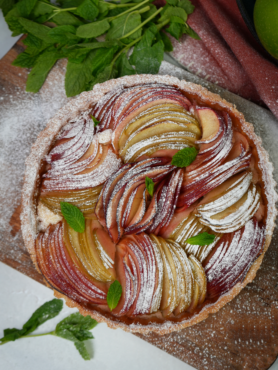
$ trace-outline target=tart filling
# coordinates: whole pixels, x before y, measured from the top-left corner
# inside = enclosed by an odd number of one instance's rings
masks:
[[[269,201],[259,162],[258,149],[253,140],[247,136],[237,115],[216,102],[198,98],[195,93],[170,84],[148,82],[119,86],[108,91],[64,125],[54,139],[40,166],[39,186],[35,198],[38,208],[38,222],[40,231],[35,238],[35,260],[48,283],[57,291],[68,297],[89,313],[94,312],[110,320],[140,327],[170,323],[195,323],[206,317],[200,314],[209,307],[216,306],[221,299],[237,288],[245,279],[254,263],[263,252],[266,244]],[[85,230],[81,234],[72,229],[62,217],[60,205],[61,200],[79,207],[85,218]],[[185,167],[174,166],[173,157],[183,149],[194,147],[198,153],[193,162]],[[117,279],[122,287],[122,295],[117,306],[110,312],[106,300],[109,287]],[[211,243],[192,243],[189,239],[203,233],[214,235]],[[146,177],[154,183],[153,194],[146,188]],[[97,127],[92,117],[99,121]]]

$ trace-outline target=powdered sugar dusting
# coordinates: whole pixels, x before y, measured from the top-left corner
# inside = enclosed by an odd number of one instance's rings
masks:
[[[52,129],[48,128],[47,135],[41,136],[40,143],[41,147],[35,145],[37,152],[36,158],[32,157],[30,159],[27,163],[29,169],[28,173],[30,176],[30,180],[29,185],[27,184],[25,188],[28,199],[25,204],[23,219],[25,215],[32,223],[34,221],[32,208],[30,206],[29,201],[33,186],[32,182],[36,179],[37,173],[38,168],[34,167],[32,168],[35,159],[42,158],[45,153],[45,146],[49,145],[53,137],[58,131],[62,124],[65,124],[67,118],[72,114],[74,115],[84,107],[87,107],[89,103],[89,99],[88,95],[82,94],[80,98],[79,98],[69,106],[68,105],[67,110],[62,110],[56,118],[52,120]],[[92,100],[96,101],[101,95],[100,89],[104,89],[103,91],[108,88],[102,86],[96,88],[95,95]],[[165,77],[163,81],[165,83],[174,83],[178,85],[180,83],[177,79],[169,77]],[[133,78],[132,84],[141,83],[142,81],[142,77],[137,78],[137,76]],[[109,81],[110,85],[104,84],[105,86],[109,86],[110,89],[112,85],[116,86],[118,82],[116,81]],[[270,170],[266,174],[266,179],[270,179]],[[131,330],[138,331],[138,328],[134,327],[135,328],[131,327]],[[168,324],[164,326],[165,328],[172,327],[172,326]],[[127,82],[129,79],[122,79],[123,83]],[[26,231],[25,236],[27,237],[28,230],[24,230]],[[36,131],[40,131],[43,125]],[[143,77],[148,80],[147,76]],[[186,87],[190,89],[190,85]],[[33,227],[35,227],[35,223],[33,223]],[[153,79],[153,76],[148,76]],[[272,190],[269,191],[273,194]]]
[[[0,228],[4,230],[8,228],[10,219],[16,207],[20,202],[20,196],[24,172],[24,162],[30,151],[30,148],[36,139],[37,135],[43,130],[48,120],[66,103],[67,99],[64,92],[64,71],[56,66],[47,78],[53,82],[46,84],[38,94],[27,93],[17,88],[15,96],[6,94],[2,98],[4,102],[1,106],[0,123],[1,127],[0,148],[0,185],[1,189],[0,196],[1,207],[0,220]],[[36,177],[36,170],[34,167],[32,178]]]

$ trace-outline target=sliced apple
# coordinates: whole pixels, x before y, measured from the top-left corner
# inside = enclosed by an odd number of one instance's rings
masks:
[[[171,268],[163,248],[159,240],[155,235],[151,234],[150,237],[153,243],[155,244],[159,251],[162,258],[163,264],[163,284],[161,302],[160,309],[165,310],[168,308],[171,310],[175,305],[175,290],[174,279]]]
[[[197,108],[197,113],[202,129],[202,141],[209,141],[214,140],[219,132],[220,128],[220,124],[219,120],[215,111],[209,108],[199,108],[198,110]]]
[[[207,290],[207,280],[206,275],[204,269],[199,261],[192,255],[191,256],[190,254],[189,259],[194,277],[199,287],[199,296],[198,305],[203,303],[205,299]]]
[[[247,192],[243,194],[238,191],[239,195],[241,198],[234,203],[232,201],[227,204],[227,209],[225,206],[219,207],[219,213],[217,208],[212,210],[206,211],[201,211],[200,222],[205,225],[209,226],[213,231],[226,233],[227,232],[232,232],[239,229],[250,219],[251,219],[256,212],[260,204],[260,190],[255,184],[251,184]]]
[[[265,235],[265,230],[264,226],[259,224],[257,220],[254,218],[247,222],[243,228],[230,234],[225,234],[216,246],[213,254],[206,262],[205,267],[208,283],[208,296],[211,298],[216,297],[223,294],[229,290],[238,282],[243,280],[253,262],[262,252]],[[226,239],[228,235],[230,238]]]

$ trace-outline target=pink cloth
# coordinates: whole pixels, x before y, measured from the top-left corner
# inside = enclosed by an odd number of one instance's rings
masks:
[[[271,62],[266,59],[264,50],[253,37],[246,26],[240,13],[235,0],[191,0],[196,7],[194,13],[189,16],[188,23],[200,36],[201,40],[196,40],[184,35],[180,43],[172,38],[174,49],[172,54],[177,60],[191,71],[199,76],[219,85],[245,98],[260,104],[265,104],[273,113],[278,119],[278,68]]]

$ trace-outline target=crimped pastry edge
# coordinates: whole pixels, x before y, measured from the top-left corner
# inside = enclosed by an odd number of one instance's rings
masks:
[[[58,298],[64,298],[68,307],[77,307],[82,315],[88,315],[100,322],[104,322],[112,329],[120,328],[129,332],[146,334],[151,331],[162,335],[191,326],[207,318],[209,314],[215,313],[234,298],[244,287],[254,279],[263,259],[264,255],[270,244],[272,235],[275,225],[275,220],[277,212],[275,205],[277,198],[275,187],[276,183],[273,178],[273,166],[266,151],[262,146],[261,138],[256,135],[252,124],[245,121],[243,114],[238,111],[235,106],[201,86],[172,76],[146,75],[134,75],[111,80],[101,84],[96,85],[92,91],[83,93],[70,101],[62,108],[56,114],[48,123],[46,127],[39,135],[32,147],[30,154],[26,160],[26,167],[22,195],[22,205],[21,220],[23,239],[32,260],[39,272],[35,251],[35,240],[37,233],[37,227],[36,206],[33,199],[36,191],[41,163],[56,135],[69,119],[75,118],[83,111],[88,109],[90,105],[97,103],[101,97],[111,90],[121,86],[130,86],[147,83],[163,83],[177,87],[186,92],[195,94],[202,100],[207,99],[227,109],[238,118],[242,129],[255,145],[258,151],[259,161],[258,165],[261,171],[267,200],[266,236],[263,253],[254,261],[243,282],[237,284],[227,293],[220,297],[215,303],[205,306],[200,312],[189,319],[176,323],[167,320],[162,324],[150,324],[146,325],[136,324],[129,325],[119,322],[120,318],[108,319],[95,310],[89,310],[54,289],[54,295]]]

